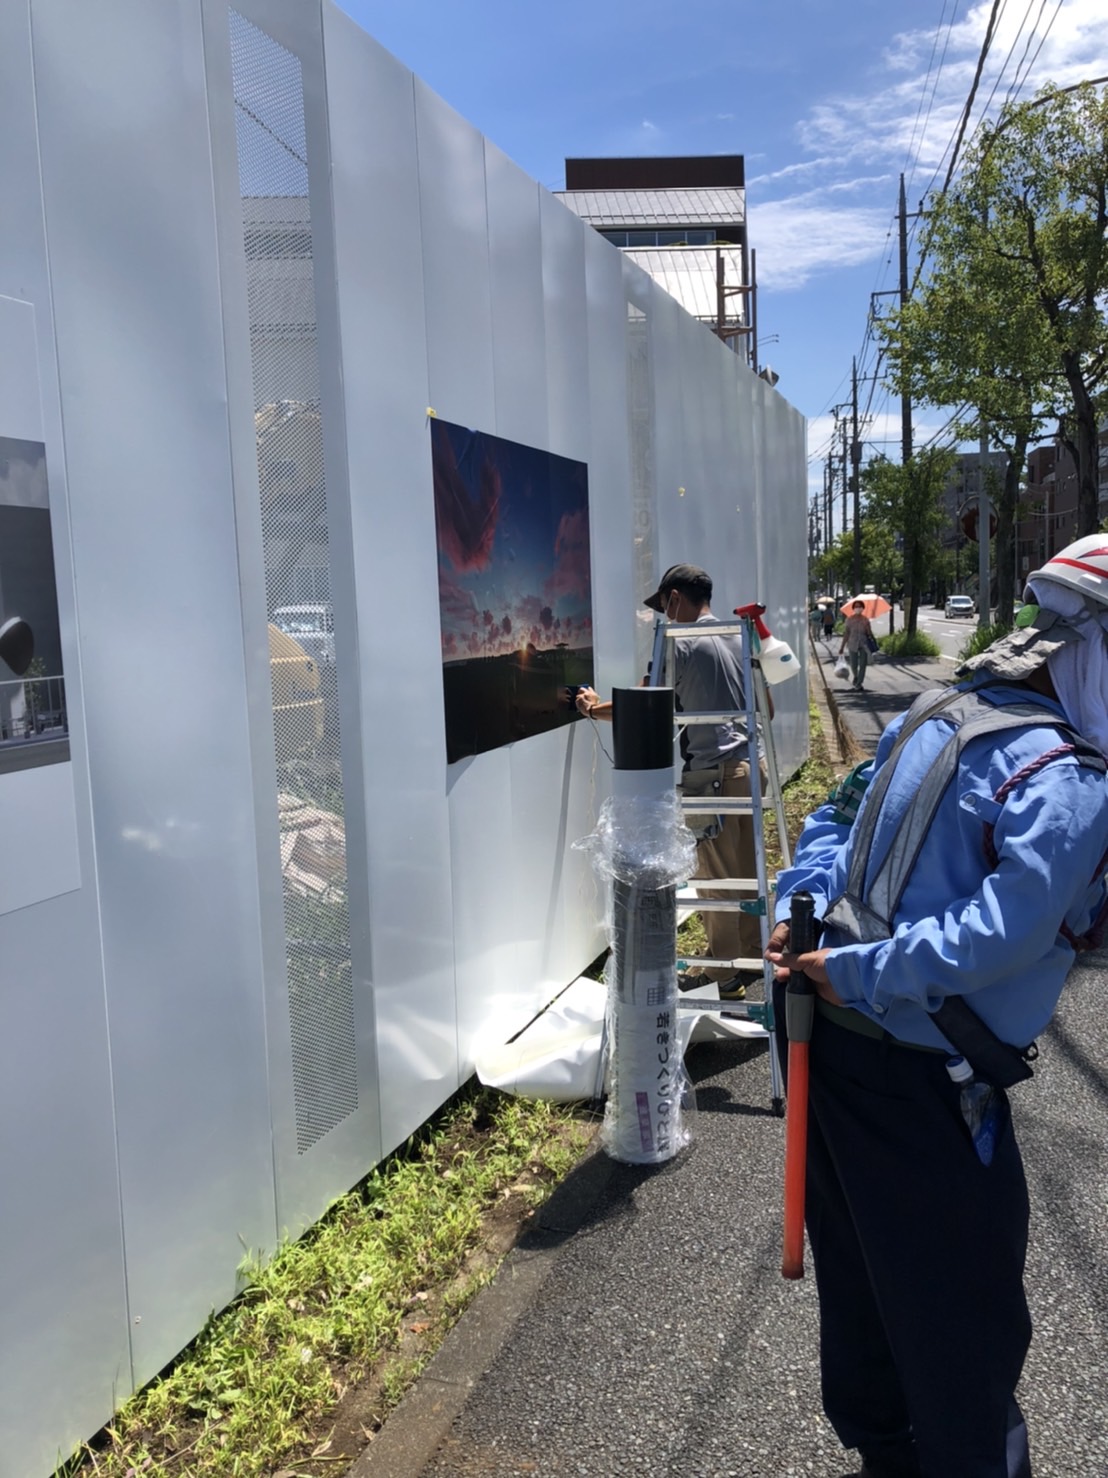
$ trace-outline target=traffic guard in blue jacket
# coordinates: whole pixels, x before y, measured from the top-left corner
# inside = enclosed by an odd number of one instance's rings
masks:
[[[1031,576],[1017,628],[967,665],[968,682],[923,698],[880,741],[855,818],[834,801],[813,813],[802,832],[794,864],[778,880],[777,922],[767,951],[780,983],[799,968],[816,984],[817,1012],[810,1050],[810,1111],[806,1216],[820,1301],[822,1394],[826,1413],[845,1447],[860,1448],[864,1478],[1031,1478],[1027,1433],[1014,1395],[1032,1331],[1022,1282],[1028,1230],[1027,1188],[1004,1089],[1025,1075],[1034,1039],[1049,1022],[1077,947],[1097,941],[1105,909],[1104,870],[1108,836],[1108,536],[1077,540]],[[947,1064],[956,1051],[966,1056],[979,1079],[994,1086],[997,1133],[990,1164],[982,1164]],[[818,950],[798,957],[788,952],[790,896],[810,892],[824,926]]]

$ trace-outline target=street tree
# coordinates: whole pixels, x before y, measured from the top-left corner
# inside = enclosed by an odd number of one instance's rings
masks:
[[[920,450],[905,464],[895,464],[883,456],[872,460],[862,469],[861,480],[866,497],[867,519],[893,533],[900,542],[903,564],[905,627],[910,636],[917,631],[919,602],[940,553],[939,533],[944,521],[942,494],[955,460],[955,453],[948,448],[933,446]]]
[[[977,435],[982,424],[987,431],[987,444],[1008,454],[1003,484],[996,491],[996,563],[998,606],[1010,622],[1014,594],[1015,528],[1021,479],[1029,446],[1051,423],[1042,403],[1044,388],[1061,375],[1041,328],[1041,314],[1024,281],[986,249],[978,211],[958,193],[935,199],[925,235],[925,249],[932,271],[907,303],[881,319],[878,330],[885,350],[889,383],[897,392],[936,406],[969,405],[974,409],[956,416],[950,432],[957,442]]]
[[[927,211],[928,273],[918,299],[887,318],[883,330],[895,385],[935,405],[971,405],[984,418],[993,442],[1009,452],[1010,465],[998,512],[998,575],[1003,582],[1013,580],[1011,529],[1027,446],[1053,420],[1079,471],[1078,534],[1095,532],[1098,525],[1098,400],[1108,385],[1108,326],[1104,310],[1108,291],[1108,97],[1091,85],[1066,90],[1046,89],[1031,101],[1005,109],[995,125],[983,127],[967,153],[959,183],[929,200]],[[976,429],[976,416],[954,428],[963,437]],[[1001,606],[1012,604],[1002,584]]]
[[[897,548],[893,530],[871,513],[867,507],[861,521],[861,588],[870,583],[879,591],[893,591],[901,582],[902,558]],[[854,537],[851,529],[836,536],[830,548],[813,561],[812,574],[819,588],[830,590],[840,587],[854,594]]]

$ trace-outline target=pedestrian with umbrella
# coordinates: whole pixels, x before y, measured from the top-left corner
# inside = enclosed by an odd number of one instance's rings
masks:
[[[865,613],[863,600],[857,597],[851,604],[849,613],[846,618],[839,656],[845,652],[849,663],[853,688],[860,691],[863,687],[870,652],[877,646],[869,619]]]

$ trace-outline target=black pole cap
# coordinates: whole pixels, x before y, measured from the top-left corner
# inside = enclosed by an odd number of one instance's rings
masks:
[[[18,617],[12,617],[0,624],[0,656],[17,676],[23,676],[30,664],[34,654],[34,641],[32,629],[27,622]]]
[[[674,762],[674,697],[672,688],[654,687],[638,687],[627,689],[614,689],[612,714],[614,745],[614,767],[618,770],[655,770],[671,767]]]

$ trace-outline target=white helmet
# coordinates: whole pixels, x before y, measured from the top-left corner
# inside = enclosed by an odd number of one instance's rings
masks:
[[[1097,533],[1077,540],[1052,556],[1040,569],[1033,572],[1027,577],[1028,583],[1041,579],[1048,579],[1074,590],[1088,599],[1108,606],[1108,534]]]

